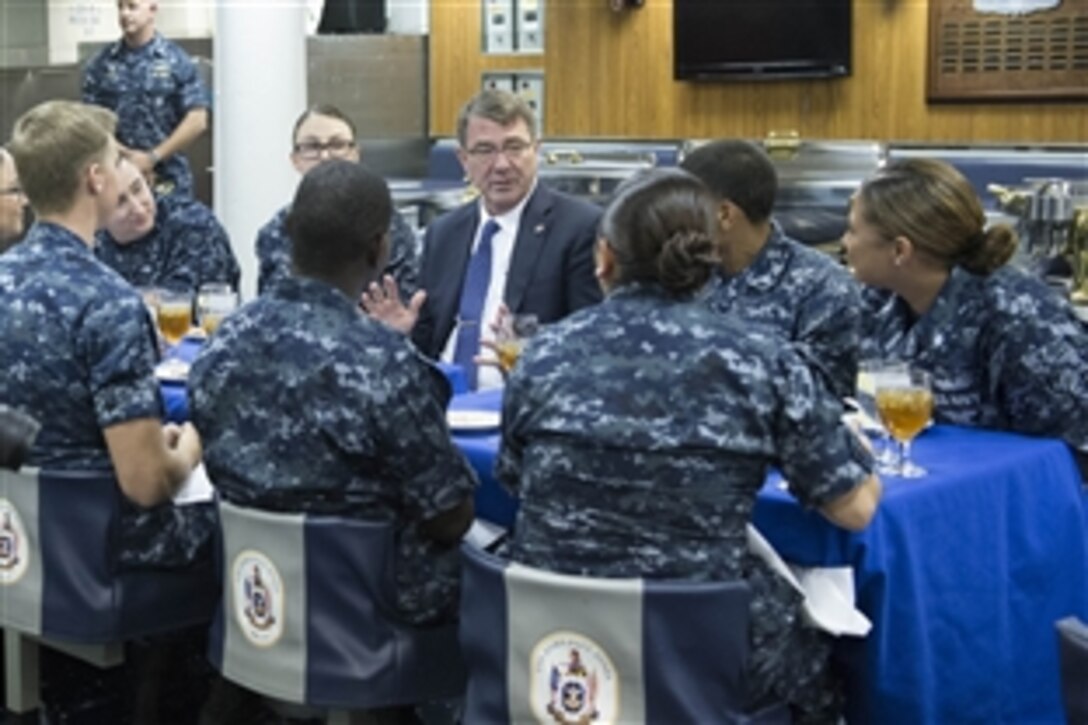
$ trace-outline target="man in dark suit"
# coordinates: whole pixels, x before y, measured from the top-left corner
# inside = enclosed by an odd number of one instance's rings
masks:
[[[402,330],[410,330],[413,341],[429,357],[462,363],[471,383],[477,383],[472,357],[479,352],[481,337],[490,338],[489,323],[495,321],[504,305],[510,314],[535,314],[540,323],[550,323],[600,300],[601,292],[594,274],[593,252],[600,212],[595,206],[552,190],[537,182],[538,140],[534,113],[521,98],[503,91],[485,90],[468,101],[458,117],[459,158],[469,179],[480,192],[480,197],[432,222],[425,235],[421,279],[422,294],[417,294],[407,308],[399,304],[389,287],[371,287],[363,303],[373,315]],[[502,383],[498,372],[481,366],[479,384],[486,388]]]

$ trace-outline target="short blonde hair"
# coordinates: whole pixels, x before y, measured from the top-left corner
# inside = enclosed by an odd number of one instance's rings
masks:
[[[69,210],[75,201],[82,173],[90,163],[102,161],[116,127],[116,115],[107,109],[71,101],[47,101],[29,110],[16,121],[9,149],[15,161],[22,187],[31,205],[38,214],[60,213]]]

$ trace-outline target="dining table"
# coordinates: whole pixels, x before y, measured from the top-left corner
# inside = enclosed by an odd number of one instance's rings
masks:
[[[902,725],[961,723],[1064,724],[1061,705],[1058,651],[1054,622],[1072,614],[1088,619],[1088,522],[1082,480],[1067,445],[1059,440],[936,424],[922,433],[913,444],[913,458],[928,471],[922,478],[883,477],[883,498],[869,527],[856,533],[836,527],[816,511],[805,509],[779,485],[780,478],[771,471],[754,507],[754,524],[786,561],[806,567],[852,567],[857,607],[873,622],[867,637],[839,637],[833,653],[846,677],[848,723]],[[453,436],[482,482],[476,496],[476,515],[507,528],[516,523],[517,500],[494,479],[494,466],[500,443],[500,430],[453,430]],[[450,408],[465,410],[500,410],[501,390],[455,395]]]
[[[928,471],[922,478],[883,477],[883,498],[870,525],[860,533],[837,528],[816,511],[805,509],[779,485],[780,478],[772,470],[756,501],[753,523],[786,561],[803,566],[852,568],[857,607],[872,621],[872,630],[863,638],[843,636],[835,641],[834,655],[846,678],[848,723],[906,725],[958,723],[1062,724],[1058,653],[1054,622],[1070,615],[1088,618],[1088,498],[1078,469],[1067,446],[1058,440],[938,424],[924,431],[913,444],[913,459]],[[493,476],[501,439],[499,423],[502,389],[467,393],[463,373],[455,366],[442,366],[454,392],[450,410],[491,413],[489,424],[451,429],[452,437],[481,480],[474,499],[477,518],[506,529],[515,526],[518,502]],[[184,421],[188,416],[185,382],[162,380],[165,418]],[[167,355],[195,359],[202,341],[184,341]]]

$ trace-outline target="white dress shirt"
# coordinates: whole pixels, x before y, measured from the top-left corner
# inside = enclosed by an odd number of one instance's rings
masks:
[[[519,204],[504,214],[493,217],[486,212],[482,197],[479,202],[479,222],[476,228],[470,255],[476,252],[484,226],[489,219],[493,219],[501,226],[492,238],[491,274],[481,317],[480,334],[482,340],[494,339],[491,324],[496,320],[506,285],[513,249],[517,236],[523,211],[536,187],[535,183]],[[494,366],[479,366],[478,371],[478,390],[502,387],[504,382],[501,372]],[[456,326],[447,339],[440,359],[445,362],[453,362],[457,336]],[[482,353],[487,354],[488,350],[481,348]]]

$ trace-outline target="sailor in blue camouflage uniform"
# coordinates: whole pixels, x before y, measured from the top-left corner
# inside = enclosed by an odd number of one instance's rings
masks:
[[[0,256],[0,354],[0,400],[36,418],[42,424],[27,464],[55,469],[114,471],[127,498],[118,536],[118,564],[122,567],[184,566],[209,553],[215,518],[211,504],[172,507],[168,500],[200,458],[200,441],[192,427],[162,426],[158,383],[152,374],[157,355],[154,329],[140,296],[124,280],[96,260],[91,248],[95,222],[102,223],[119,195],[116,169],[122,156],[112,136],[113,113],[62,100],[37,106],[17,121],[11,150],[20,169],[23,186],[39,219],[22,243]],[[70,176],[72,184],[58,184],[56,180]]]
[[[702,145],[686,157],[681,166],[702,180],[719,199],[719,239],[722,250],[722,265],[706,291],[706,300],[714,310],[736,316],[747,326],[757,325],[791,343],[813,368],[837,397],[852,396],[855,388],[860,315],[859,287],[844,267],[829,255],[809,248],[786,236],[770,216],[777,192],[777,172],[765,153],[753,144],[744,141],[722,140]]]
[[[841,407],[789,347],[729,316],[717,315],[693,298],[719,262],[713,235],[716,201],[698,180],[679,170],[656,170],[627,181],[603,216],[596,271],[607,293],[605,301],[544,329],[530,342],[507,382],[503,410],[502,444],[496,473],[522,499],[509,551],[513,560],[549,570],[580,575],[698,580],[748,580],[753,588],[750,670],[754,701],[788,700],[801,721],[833,721],[842,699],[826,667],[829,647],[820,633],[801,627],[798,596],[747,551],[746,531],[757,495],[772,465],[780,468],[801,503],[852,529],[866,526],[881,492],[868,452],[840,422]]]
[[[195,199],[172,196],[154,198],[141,172],[126,160],[119,169],[122,192],[119,205],[107,222],[106,228],[98,232],[96,254],[101,261],[116,271],[134,286],[196,291],[204,283],[226,283],[236,290],[239,284],[240,271],[225,230],[209,209]]]
[[[118,15],[123,37],[99,51],[85,66],[82,87],[83,101],[112,109],[118,116],[117,139],[130,150],[132,160],[144,174],[153,171],[164,193],[192,196],[193,182],[189,164],[182,151],[204,132],[207,126],[210,96],[193,61],[187,53],[155,31],[156,0],[119,0]]]
[[[455,616],[460,565],[456,545],[472,520],[475,475],[452,441],[443,414],[450,391],[444,377],[415,350],[404,336],[363,315],[357,307],[358,296],[382,267],[392,204],[385,182],[354,162],[335,159],[305,175],[287,219],[297,273],[228,318],[193,365],[189,380],[192,417],[205,442],[207,468],[221,495],[231,503],[273,510],[314,512],[392,521],[396,524],[398,605],[402,617],[418,624]]]
[[[293,145],[290,159],[296,170],[303,175],[327,159],[334,158],[361,161],[354,123],[335,106],[323,104],[314,106],[304,111],[296,121],[293,131]],[[259,230],[256,245],[256,252],[259,264],[258,293],[263,295],[282,280],[291,276],[291,240],[285,229],[284,222],[290,210],[289,206],[280,210]],[[383,273],[393,278],[403,300],[408,301],[417,290],[420,258],[417,238],[413,230],[399,213],[394,209],[389,228],[389,254]]]
[[[898,359],[910,362],[931,373],[935,404],[934,417],[942,422],[1015,431],[1027,434],[1063,438],[1078,455],[1084,471],[1088,456],[1088,331],[1069,305],[1043,282],[1007,265],[1017,246],[1016,233],[1005,224],[985,228],[985,213],[970,183],[950,165],[937,160],[913,159],[894,163],[864,183],[852,205],[849,228],[844,241],[848,262],[859,280],[887,292],[883,297],[867,296],[876,303],[865,318],[861,350],[864,358]]]
[[[291,276],[291,240],[286,233],[284,222],[291,208],[285,206],[259,230],[256,246],[259,267],[258,294],[265,294],[281,281]],[[390,249],[389,258],[382,275],[389,275],[395,280],[403,300],[409,300],[418,288],[419,249],[415,232],[395,209],[388,232]]]

